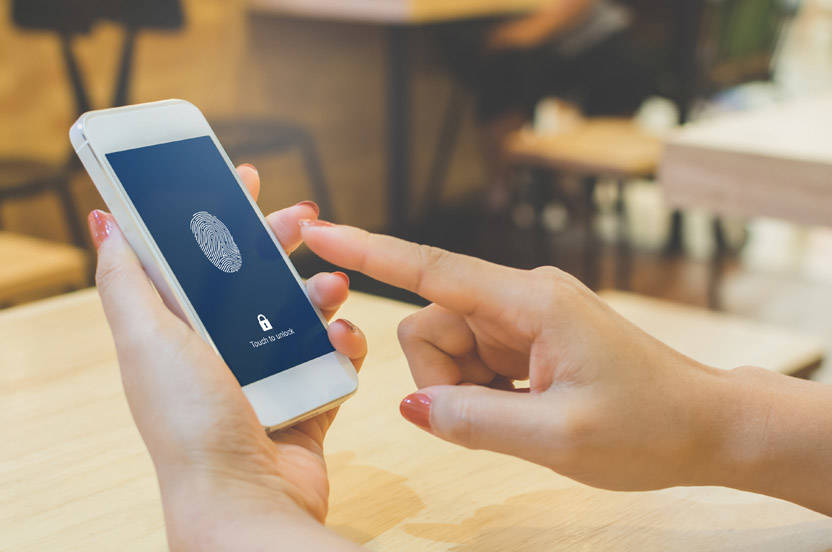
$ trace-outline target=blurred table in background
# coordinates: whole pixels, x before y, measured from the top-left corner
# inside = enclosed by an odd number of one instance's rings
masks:
[[[772,108],[719,116],[686,125],[668,139],[659,171],[659,178],[667,201],[671,206],[681,208],[701,208],[723,215],[775,217],[806,225],[832,226],[832,95],[792,102]]]
[[[410,195],[410,73],[408,49],[408,37],[411,27],[457,20],[515,14],[529,11],[544,4],[545,0],[365,0],[342,2],[335,0],[249,0],[249,5],[254,12],[338,21],[367,23],[386,26],[388,33],[387,71],[387,182],[389,218],[387,229],[390,233],[401,235],[408,224]]]
[[[731,369],[743,366],[757,366],[788,375],[809,376],[820,366],[826,353],[824,342],[818,337],[803,334],[793,329],[769,325],[733,315],[619,291],[603,290],[599,294],[613,309],[649,334],[680,352],[709,366],[724,369]]]
[[[249,0],[249,4],[253,9],[306,17],[397,24],[415,24],[518,13],[536,8],[545,3],[545,0],[364,0],[346,2],[337,0]]]
[[[400,399],[414,388],[396,337],[397,322],[415,310],[415,306],[355,293],[341,313],[362,326],[369,340],[370,354],[362,372],[359,393],[344,405],[327,439],[327,457],[332,486],[329,527],[372,550],[417,551],[686,550],[736,550],[811,552],[832,548],[832,519],[778,500],[721,488],[681,488],[649,493],[614,493],[584,487],[541,467],[503,455],[464,449],[434,438],[404,421],[397,412]],[[165,550],[163,517],[152,464],[133,424],[121,386],[115,353],[98,297],[92,289],[0,312],[0,405],[0,483],[4,500],[0,501],[0,548],[21,551],[64,550]]]

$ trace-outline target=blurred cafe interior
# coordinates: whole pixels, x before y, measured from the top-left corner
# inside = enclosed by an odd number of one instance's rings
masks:
[[[635,324],[697,360],[722,368],[757,363],[784,373],[832,384],[832,33],[832,3],[828,0],[621,0],[597,3],[592,21],[573,24],[545,0],[146,0],[0,0],[0,337],[4,354],[0,409],[41,380],[26,376],[38,326],[56,316],[54,332],[74,332],[73,305],[94,283],[95,251],[87,231],[86,213],[105,206],[68,142],[67,130],[80,113],[93,109],[171,98],[186,98],[204,112],[235,164],[253,163],[262,178],[259,206],[265,214],[309,199],[319,204],[322,218],[525,269],[552,264],[574,275]],[[351,468],[380,479],[373,493],[402,484],[389,473],[364,466],[346,452],[334,456],[332,522],[363,543],[379,537],[377,549],[394,549],[383,533],[401,525],[424,540],[441,531],[407,525],[409,514],[368,524],[349,516],[358,498],[337,485]],[[57,540],[76,521],[46,497],[22,518],[0,506],[0,536],[36,522]],[[96,311],[77,323],[95,325],[101,345],[53,356],[66,364],[41,378],[81,368],[80,354],[97,354],[112,366],[114,360],[102,316]],[[401,304],[424,306],[424,299],[350,271],[352,291]],[[153,542],[161,527],[156,498],[142,498],[149,525],[128,529],[138,542]],[[512,549],[482,545],[490,517],[481,533],[447,529],[458,550]],[[302,247],[291,257],[303,277],[335,268]],[[100,537],[90,515],[77,523],[91,549]],[[371,335],[367,374],[386,359],[374,355]],[[394,341],[395,323],[379,318],[376,324]],[[130,428],[131,455],[146,461]],[[520,502],[516,511],[536,516],[533,504]],[[49,549],[33,545],[18,533],[19,549]],[[607,514],[615,516],[622,504],[609,497]],[[3,466],[25,452],[0,453]],[[54,526],[42,515],[50,510],[63,521]],[[0,478],[23,479],[11,467]],[[786,533],[779,533],[780,549],[789,549]],[[134,467],[147,480],[148,466]]]

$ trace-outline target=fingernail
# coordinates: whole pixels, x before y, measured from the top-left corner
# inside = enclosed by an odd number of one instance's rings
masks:
[[[350,284],[350,280],[349,276],[345,273],[341,271],[337,271],[332,273],[335,275],[343,279],[346,283],[348,287]]]
[[[111,235],[114,225],[114,220],[112,215],[103,211],[96,209],[89,213],[88,218],[88,223],[91,237],[96,249]]]
[[[295,205],[298,206],[304,206],[312,208],[315,212],[316,216],[320,214],[320,210],[318,205],[313,201],[306,200],[300,202]]]
[[[241,167],[245,167],[249,168],[259,175],[259,172],[255,166],[249,163],[243,163],[239,166]]]
[[[347,320],[343,319],[339,319],[339,323],[340,322],[347,326],[350,331],[355,334],[359,334],[361,333],[359,328],[354,324]]]
[[[323,220],[311,219],[303,219],[298,222],[301,227],[331,227],[335,226],[334,224]]]
[[[403,399],[400,405],[400,411],[403,417],[412,423],[426,430],[430,430],[430,417],[431,397],[423,393],[415,393],[409,395]]]

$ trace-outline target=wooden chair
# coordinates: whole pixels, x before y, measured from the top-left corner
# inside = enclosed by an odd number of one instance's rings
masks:
[[[557,187],[557,177],[568,175],[580,177],[583,183],[583,214],[585,230],[584,279],[588,286],[595,288],[598,280],[598,266],[597,243],[594,236],[593,218],[595,210],[594,197],[595,185],[600,178],[613,178],[619,190],[616,205],[618,224],[616,280],[618,287],[626,289],[629,284],[630,253],[624,205],[625,182],[635,178],[651,178],[657,170],[663,146],[659,138],[643,130],[632,119],[601,117],[587,119],[566,131],[550,135],[537,134],[529,130],[522,130],[510,135],[505,144],[505,157],[510,164],[534,170],[543,185]],[[535,205],[541,211],[544,205]]]
[[[91,104],[78,61],[73,51],[73,42],[77,36],[88,33],[95,22],[101,19],[116,21],[127,29],[122,47],[118,78],[114,84],[113,105],[121,105],[127,102],[128,78],[132,64],[137,28],[168,29],[181,23],[183,13],[165,0],[151,0],[140,5],[123,0],[104,2],[97,0],[13,0],[11,7],[12,22],[20,28],[31,31],[53,33],[59,38],[64,66],[78,114],[91,109]],[[54,195],[60,203],[70,239],[78,247],[87,247],[86,226],[71,189],[71,176],[81,166],[74,153],[70,152],[62,163],[51,163],[31,158],[0,158],[0,203],[50,194]]]
[[[753,80],[770,78],[770,63],[778,43],[781,27],[789,15],[782,0],[727,0],[710,4],[701,0],[685,0],[676,3],[677,35],[674,46],[677,75],[673,78],[678,94],[674,99],[679,109],[681,123],[687,122],[694,99]],[[617,178],[619,189],[618,211],[620,230],[625,228],[623,196],[624,183],[632,177],[652,177],[657,169],[661,148],[626,120],[590,119],[585,127],[553,138],[537,137],[519,132],[508,140],[506,147],[507,155],[512,162],[564,173],[580,173],[587,176],[586,183],[590,188],[598,177],[611,176]],[[721,220],[716,216],[713,221],[715,251],[707,292],[709,304],[714,308],[718,307],[718,280],[727,246]],[[619,232],[619,265],[616,273],[619,287],[627,289],[629,257],[626,236]],[[677,211],[673,216],[668,251],[675,253],[681,250],[682,213]],[[592,267],[588,267],[587,282],[592,287],[597,277]],[[592,216],[591,191],[587,191],[586,211]]]
[[[747,365],[762,367],[785,374],[807,376],[822,363],[825,355],[825,348],[821,340],[791,330],[747,320],[741,317],[646,297],[636,294],[614,291],[603,291],[599,294],[614,310],[653,336],[686,355],[709,366],[726,369]]]
[[[0,256],[3,260],[3,265],[0,271],[0,306],[6,306],[80,288],[86,286],[89,261],[84,249],[8,232],[0,232]]]
[[[661,142],[657,137],[642,130],[630,118],[591,118],[568,131],[551,135],[540,135],[528,130],[521,130],[510,136],[505,145],[505,153],[511,162],[520,165],[535,166],[558,172],[567,172],[581,175],[622,179],[649,177],[655,174],[661,154]]]
[[[662,29],[656,42],[669,51],[667,70],[671,97],[679,109],[680,123],[687,122],[695,100],[727,87],[758,79],[768,78],[771,58],[775,51],[781,28],[792,14],[788,4],[782,0],[724,0],[720,2],[708,2],[704,0],[676,0],[670,3],[647,0],[627,0],[640,6],[639,17],[645,23],[639,31]],[[570,172],[586,175],[585,210],[591,210],[592,186],[598,175],[613,176],[619,180],[619,188],[629,176],[650,176],[656,169],[654,154],[656,147],[624,119],[614,124],[608,119],[589,121],[590,126],[573,135],[564,135],[562,139],[539,139],[520,132],[508,141],[508,155],[518,163],[526,162],[535,168]],[[438,204],[461,121],[461,100],[458,92],[454,92],[448,104],[439,145],[430,174],[426,204],[429,210]],[[726,247],[721,221],[717,217],[712,225],[716,250],[713,273],[719,274],[722,254]],[[680,252],[682,240],[682,213],[673,213],[671,235],[666,250],[670,253]],[[716,285],[709,282],[709,302],[714,307],[718,304]],[[626,287],[627,270],[619,267],[616,278]],[[599,155],[600,148],[591,147],[590,138],[600,140],[605,148],[604,154]],[[592,286],[597,276],[590,266],[585,279]],[[627,153],[639,157],[632,163],[620,162]],[[623,202],[619,201],[616,209],[623,215]],[[604,172],[594,175],[589,173],[598,167]],[[624,256],[619,266],[628,262],[629,256]],[[626,243],[621,243],[620,251],[626,251]],[[654,14],[661,19],[652,20]]]
[[[13,0],[12,5],[13,22],[22,29],[55,33],[60,39],[64,63],[78,114],[92,109],[88,88],[73,48],[75,37],[88,33],[99,21],[111,21],[124,29],[124,39],[112,96],[111,106],[129,104],[136,43],[139,33],[150,30],[179,31],[185,27],[185,15],[181,0],[147,0],[140,2],[129,0]],[[325,217],[334,218],[332,202],[314,138],[303,126],[292,121],[258,117],[210,121],[231,159],[241,160],[260,155],[282,155],[296,151],[301,155],[311,190]],[[0,177],[0,201],[32,196],[48,191],[55,191],[62,203],[73,241],[81,247],[87,242],[84,222],[78,215],[69,187],[69,180],[72,170],[80,168],[73,152],[64,166],[50,167],[28,161],[24,163],[13,160],[17,166],[28,168],[28,172],[16,171],[14,179]],[[0,161],[0,174],[11,172]]]

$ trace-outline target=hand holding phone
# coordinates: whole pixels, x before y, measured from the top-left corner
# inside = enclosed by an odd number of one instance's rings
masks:
[[[245,188],[202,113],[193,105],[179,99],[84,113],[73,126],[69,136],[78,155],[161,297],[228,365],[261,422],[269,430],[283,428],[335,407],[356,392],[357,376],[349,360],[335,350],[329,340],[323,315],[311,304],[304,285],[252,197]]]
[[[126,395],[138,427],[154,461],[162,491],[171,547],[177,549],[176,541],[210,533],[210,528],[194,526],[194,519],[218,519],[215,514],[204,510],[223,506],[222,520],[230,524],[238,523],[237,531],[224,531],[218,536],[238,545],[244,540],[246,523],[258,521],[244,505],[253,502],[308,512],[321,521],[326,513],[328,487],[322,452],[322,440],[336,413],[332,410],[267,436],[229,368],[206,342],[164,305],[111,215],[96,211],[90,216],[91,230],[99,252],[97,276],[98,287],[117,348]],[[347,280],[336,274],[324,273],[309,278],[307,285],[312,302],[329,320],[348,296]],[[275,212],[269,218],[270,225],[288,254],[300,244],[298,220],[316,218],[316,211],[306,203]],[[366,341],[362,333],[350,323],[339,319],[328,326],[328,336],[335,349],[350,359],[358,371],[366,353]],[[238,171],[250,190],[256,191],[259,182],[255,171],[244,167]],[[293,516],[293,523],[303,524],[303,516]],[[211,497],[198,494],[207,489]],[[322,532],[320,538],[331,538]]]

